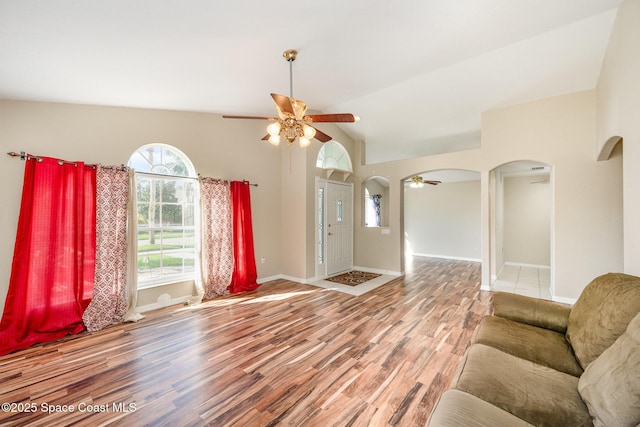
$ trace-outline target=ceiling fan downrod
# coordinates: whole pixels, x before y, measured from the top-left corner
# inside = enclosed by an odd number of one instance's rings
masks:
[[[290,49],[283,52],[283,57],[289,62],[290,74],[290,98],[293,98],[293,76],[292,67],[293,61],[295,61],[298,52],[294,49]]]

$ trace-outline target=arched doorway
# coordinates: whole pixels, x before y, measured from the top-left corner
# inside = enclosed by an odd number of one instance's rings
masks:
[[[481,189],[480,172],[452,169],[425,172],[410,176],[403,180],[403,248],[406,264],[415,256],[477,262],[481,262]],[[420,187],[412,184],[416,176],[425,181],[439,181],[438,185],[426,184]]]
[[[545,299],[552,299],[552,213],[553,209],[552,190],[552,171],[550,166],[541,162],[520,160],[500,165],[491,171],[493,179],[491,213],[491,246],[492,250],[491,275],[492,280],[491,289],[510,292]]]

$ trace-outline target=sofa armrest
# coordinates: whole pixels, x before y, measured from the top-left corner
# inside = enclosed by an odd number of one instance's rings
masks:
[[[566,333],[569,315],[571,310],[569,307],[549,301],[505,292],[493,292],[493,303],[494,315],[522,323],[528,324],[562,333]]]

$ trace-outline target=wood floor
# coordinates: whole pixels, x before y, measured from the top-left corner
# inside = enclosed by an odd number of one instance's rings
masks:
[[[118,325],[96,333],[86,333],[0,357],[0,402],[12,402],[0,412],[0,425],[70,425],[253,426],[423,426],[438,396],[446,389],[481,317],[490,311],[491,294],[480,290],[480,263],[414,257],[408,264],[405,276],[358,297],[284,280],[266,283],[253,292],[211,300],[195,308],[171,307],[149,313],[140,323]]]

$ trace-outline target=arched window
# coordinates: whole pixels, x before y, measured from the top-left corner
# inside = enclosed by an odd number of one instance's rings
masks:
[[[129,160],[128,165],[135,170],[136,175],[138,252],[138,288],[142,288],[195,278],[196,201],[197,183],[197,175],[192,163],[186,155],[176,148],[162,144],[149,144],[138,149]]]
[[[348,153],[342,144],[336,141],[329,141],[322,146],[318,154],[316,162],[316,167],[324,169],[333,169],[351,172],[353,171],[351,160]]]

